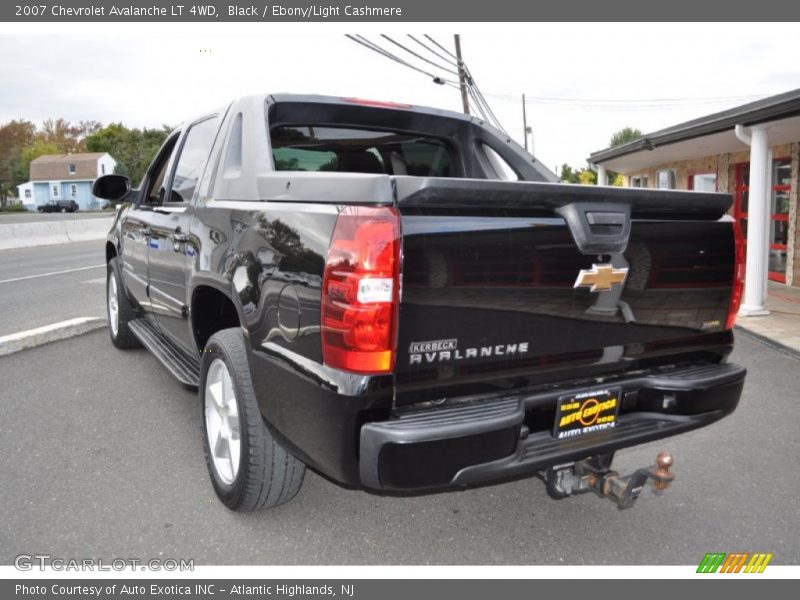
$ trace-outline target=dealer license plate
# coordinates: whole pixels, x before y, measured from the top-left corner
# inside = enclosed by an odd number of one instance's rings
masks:
[[[598,431],[615,427],[620,403],[621,388],[604,388],[559,397],[554,428],[554,436],[560,439],[575,437]]]

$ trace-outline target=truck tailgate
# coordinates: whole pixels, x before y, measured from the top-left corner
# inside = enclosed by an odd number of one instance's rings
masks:
[[[730,343],[731,333],[725,328],[734,280],[735,240],[731,221],[722,218],[731,201],[728,195],[516,182],[431,179],[397,177],[396,182],[403,242],[402,283],[396,363],[396,407],[427,401],[440,401],[467,393],[494,393],[536,384],[580,378],[707,353],[710,360],[718,360]]]

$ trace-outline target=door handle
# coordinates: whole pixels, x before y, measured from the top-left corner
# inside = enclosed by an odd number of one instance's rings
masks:
[[[181,227],[179,226],[175,228],[174,233],[169,237],[171,238],[174,252],[181,253],[185,254],[186,250],[186,245],[189,240],[189,235],[185,233],[182,233]]]

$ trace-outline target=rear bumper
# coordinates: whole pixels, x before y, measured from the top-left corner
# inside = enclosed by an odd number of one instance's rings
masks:
[[[621,379],[613,382],[613,386],[622,388],[621,411],[615,428],[573,438],[558,439],[551,434],[557,399],[566,394],[583,391],[588,388],[563,388],[503,399],[414,413],[387,421],[363,424],[360,433],[359,471],[362,484],[373,489],[398,490],[424,489],[468,484],[533,473],[547,467],[668,437],[710,424],[731,413],[738,404],[747,370],[733,364],[717,364],[673,370]]]

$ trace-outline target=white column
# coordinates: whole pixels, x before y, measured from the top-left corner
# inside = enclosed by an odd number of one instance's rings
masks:
[[[768,157],[769,151],[767,126],[757,125],[751,127],[750,184],[748,207],[747,240],[746,273],[744,296],[740,311],[741,316],[756,316],[770,314],[764,307],[764,301],[766,289],[766,271],[768,247],[767,228],[769,217],[769,203],[770,195],[768,187],[769,173]]]
[[[597,184],[602,186],[607,185],[607,179],[606,168],[602,165],[597,164]]]

